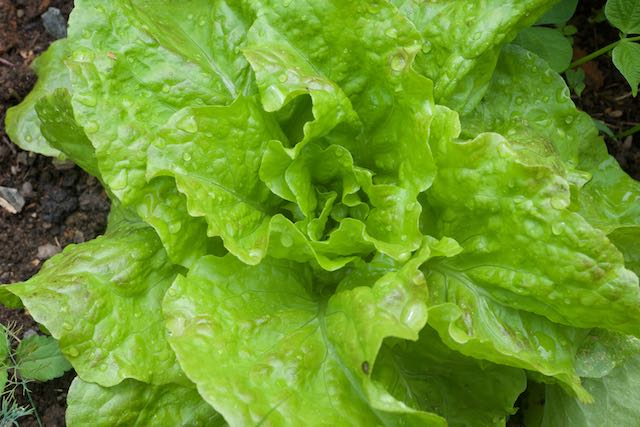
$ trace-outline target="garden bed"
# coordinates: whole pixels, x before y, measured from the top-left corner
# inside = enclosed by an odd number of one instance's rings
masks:
[[[11,283],[24,280],[36,273],[46,259],[70,243],[79,243],[93,238],[104,230],[109,204],[106,196],[96,180],[74,166],[22,151],[12,144],[5,133],[4,126],[0,126],[0,186],[17,189],[25,199],[24,207],[17,215],[0,208],[0,283]],[[18,103],[29,91],[36,79],[29,66],[35,57],[43,51],[54,38],[44,30],[40,16],[49,7],[56,7],[67,17],[73,5],[73,1],[47,0],[0,0],[0,119],[3,124],[6,109]],[[585,65],[586,87],[581,97],[574,97],[575,102],[593,117],[607,124],[616,134],[640,123],[640,111],[637,100],[631,97],[630,88],[614,67],[608,57],[605,56]],[[600,24],[591,22],[594,11],[602,7],[605,1],[581,1],[578,12],[572,22],[578,29],[574,45],[576,58],[618,39],[617,32],[606,23]],[[64,425],[64,415],[66,391],[74,374],[69,373],[60,379],[42,384],[30,384],[31,394],[44,425],[50,426]],[[640,180],[640,151],[636,133],[618,141],[607,137],[609,150],[631,176]],[[38,327],[24,310],[10,310],[0,307],[0,323],[12,325],[22,333]],[[22,425],[35,425],[35,419],[23,420]]]

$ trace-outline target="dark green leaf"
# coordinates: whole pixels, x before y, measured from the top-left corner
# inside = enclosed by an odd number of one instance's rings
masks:
[[[524,29],[517,37],[514,41],[515,44],[519,45],[543,58],[555,72],[561,72],[567,69],[571,61],[573,52],[570,42],[560,30],[543,27],[534,27]]]
[[[623,75],[631,87],[631,90],[634,97],[637,95],[640,82],[640,44],[630,42],[623,40],[613,49],[613,63]]]

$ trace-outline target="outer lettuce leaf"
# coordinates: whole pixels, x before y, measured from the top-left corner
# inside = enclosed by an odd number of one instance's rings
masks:
[[[467,355],[537,371],[556,378],[574,390],[582,400],[590,397],[580,386],[573,364],[576,346],[584,332],[559,325],[553,322],[585,328],[601,325],[637,334],[640,293],[636,276],[624,268],[622,256],[601,231],[593,228],[583,218],[569,210],[569,185],[555,170],[548,160],[534,152],[527,151],[495,134],[484,134],[469,142],[452,142],[458,131],[449,127],[445,117],[441,126],[436,122],[432,133],[442,136],[433,147],[439,169],[433,187],[428,190],[425,206],[431,207],[424,215],[424,230],[437,236],[451,236],[460,242],[463,250],[459,255],[453,247],[442,253],[450,258],[430,262],[425,268],[434,292],[429,322],[449,346]]]
[[[508,46],[504,49],[487,95],[477,109],[463,118],[463,135],[474,135],[479,132],[488,131],[503,133],[526,149],[561,159],[564,164],[556,164],[572,185],[572,197],[570,209],[577,211],[594,226],[611,235],[615,230],[620,229],[613,237],[614,244],[624,238],[620,235],[640,236],[640,184],[623,172],[615,160],[608,154],[604,143],[590,117],[586,114],[578,111],[569,96],[569,90],[561,77],[555,74],[542,59],[516,46]],[[628,246],[623,250],[626,260],[632,261],[640,255],[637,245],[635,249]]]
[[[112,427],[117,426],[146,427],[156,426],[213,427],[227,425],[219,414],[203,401],[194,388],[175,385],[151,385],[132,380],[126,380],[113,387],[104,387],[75,378],[68,392],[68,406],[66,414],[67,425],[71,427],[78,426]]]
[[[62,352],[83,379],[106,386],[112,386],[127,378],[158,384],[186,381],[166,340],[162,314],[159,309],[163,297],[179,270],[167,261],[166,254],[152,229],[140,223],[123,222],[112,227],[107,235],[79,245],[70,245],[60,254],[50,259],[36,276],[26,282],[8,285],[3,288],[19,297],[35,320],[44,325],[59,342]]]
[[[417,70],[435,82],[435,101],[460,111],[470,111],[482,98],[490,81],[502,46],[514,39],[520,30],[534,24],[557,0],[460,0],[425,2],[414,0],[393,0],[394,5],[411,20],[424,39],[420,54],[415,62]]]
[[[547,385],[544,412],[541,425],[545,427],[582,426],[586,427],[607,426],[622,426],[631,425],[640,418],[640,339],[599,331],[590,335],[585,342],[585,346],[581,349],[579,361],[581,374],[584,378],[584,387],[595,397],[595,404],[584,404],[567,395],[556,386]]]
[[[443,266],[479,286],[495,301],[510,307],[543,315],[555,322],[583,328],[605,327],[632,334],[640,334],[640,289],[637,276],[625,268],[623,256],[601,231],[593,227],[578,214],[568,209],[570,202],[569,184],[548,165],[545,157],[526,150],[496,134],[481,134],[474,141],[452,142],[446,138],[440,141],[434,149],[439,170],[433,186],[426,194],[436,220],[427,225],[436,236],[449,236],[460,242],[464,250],[459,256],[443,261]],[[439,135],[458,131],[445,128],[447,121]]]
[[[188,216],[185,198],[178,193],[172,180],[165,178],[146,183],[147,148],[155,138],[156,131],[178,110],[190,105],[216,104],[230,102],[234,96],[227,84],[227,74],[237,75],[237,70],[226,70],[230,73],[211,74],[211,65],[203,68],[202,62],[193,62],[189,56],[194,50],[194,45],[184,45],[174,40],[167,48],[159,44],[154,37],[166,20],[149,11],[150,3],[133,9],[128,2],[102,2],[87,0],[77,3],[70,21],[69,42],[74,55],[68,62],[73,86],[72,102],[76,117],[82,124],[95,148],[101,175],[113,193],[127,206],[135,207],[139,215],[156,229],[174,262],[187,266],[201,255],[208,252],[211,242],[201,238],[206,229],[205,221]],[[226,5],[221,1],[214,8],[207,2],[199,2],[190,13],[213,13]],[[200,39],[193,40],[201,49],[201,55],[215,50],[221,34],[216,31],[211,44],[199,45]],[[185,25],[199,28],[199,21],[185,20]],[[171,50],[181,46],[184,50],[177,53]],[[222,33],[230,32],[231,28],[221,27]],[[156,9],[163,9],[166,5],[162,4]],[[158,37],[165,42],[166,36]]]
[[[75,120],[68,89],[61,88],[48,95],[43,97],[36,103],[35,107],[40,123],[40,131],[50,145],[64,154],[88,173],[100,179],[100,174],[94,148],[83,129]]]
[[[330,425],[446,425],[445,421],[434,414],[415,410],[396,400],[377,382],[371,380],[370,374],[375,368],[375,359],[384,338],[390,336],[415,340],[426,321],[426,284],[417,267],[430,253],[426,248],[399,271],[386,274],[371,287],[365,283],[327,295],[319,292],[325,288],[306,265],[268,259],[255,266],[245,266],[231,256],[223,258],[204,257],[185,277],[178,278],[167,295],[164,306],[171,343],[186,373],[197,385],[201,395],[233,425],[269,423],[273,425],[319,423]]]
[[[493,300],[483,288],[469,279],[465,274],[447,268],[440,259],[434,259],[423,266],[431,291],[429,323],[438,333],[443,341],[448,347],[466,355],[500,364],[522,368],[541,373],[546,376],[555,378],[583,400],[590,400],[588,393],[581,387],[579,378],[576,372],[575,357],[579,344],[588,331],[556,324],[544,317],[529,312],[508,307]],[[433,256],[455,257],[463,250],[455,241],[443,239],[439,245],[433,247]]]
[[[38,79],[34,88],[20,104],[7,110],[6,118],[6,131],[12,141],[25,150],[32,151],[48,156],[64,158],[60,151],[51,146],[40,131],[40,120],[35,108],[39,99],[51,93],[58,88],[70,88],[69,73],[64,63],[64,59],[68,56],[68,41],[60,40],[51,44],[48,50],[36,59],[32,65],[38,75]]]
[[[387,386],[391,394],[413,407],[428,411],[436,412],[446,418],[449,426],[466,426],[470,427],[495,426],[504,426],[507,416],[515,412],[513,405],[516,399],[526,386],[526,376],[521,370],[495,365],[461,355],[445,346],[432,329],[427,327],[421,331],[419,340],[415,342],[399,342],[384,346],[376,362],[375,378]]]

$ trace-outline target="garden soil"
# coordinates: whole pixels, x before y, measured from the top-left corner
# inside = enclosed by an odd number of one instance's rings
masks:
[[[73,1],[53,0],[0,0],[0,186],[13,188],[19,191],[26,201],[21,213],[12,214],[0,207],[0,283],[11,283],[27,279],[37,272],[44,261],[70,243],[78,243],[92,239],[104,231],[109,205],[106,195],[97,181],[73,165],[55,162],[47,158],[22,151],[10,142],[4,130],[4,119],[7,108],[20,102],[34,84],[36,77],[29,67],[32,62],[53,40],[42,25],[41,15],[50,7],[59,8],[66,19],[73,6]],[[640,110],[638,100],[633,98],[629,87],[612,65],[607,56],[585,65],[586,87],[581,97],[574,99],[578,105],[594,117],[606,123],[616,134],[640,123]],[[574,43],[576,58],[616,40],[619,35],[605,23],[592,22],[597,10],[602,8],[604,0],[582,0],[572,24],[579,28]],[[43,425],[49,427],[64,426],[66,393],[74,373],[67,373],[63,378],[44,383],[30,383],[31,396]],[[629,174],[640,180],[640,133],[617,141],[607,138],[609,150]],[[38,328],[36,324],[25,310],[11,310],[0,307],[0,323],[12,325],[20,337]],[[20,426],[37,426],[35,417],[20,419]],[[508,423],[514,427],[522,424],[517,416]],[[27,404],[26,397],[18,395],[19,402]]]

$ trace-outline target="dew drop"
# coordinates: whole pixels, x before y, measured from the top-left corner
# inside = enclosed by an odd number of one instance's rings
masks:
[[[250,249],[248,253],[249,257],[254,258],[261,258],[264,256],[264,252],[260,249]]]
[[[87,133],[94,133],[98,131],[99,129],[99,124],[95,121],[88,121],[84,128]]]
[[[565,223],[563,222],[560,222],[552,224],[551,230],[554,235],[558,236],[562,234]]]
[[[537,239],[543,236],[544,235],[544,231],[540,224],[534,221],[530,220],[525,220],[523,224],[524,225],[524,229],[527,235],[535,239]]]
[[[524,101],[522,97],[517,97],[515,101],[516,104],[518,105],[522,105]]]
[[[432,47],[432,46],[431,42],[427,41],[425,41],[422,46],[421,49],[422,53],[427,54],[431,51]]]
[[[559,196],[555,196],[551,198],[550,203],[553,208],[559,210],[568,208],[569,202],[566,197]]]
[[[171,234],[175,234],[179,232],[180,231],[182,226],[181,222],[176,221],[178,222],[173,222],[168,226],[168,230]]]
[[[111,189],[116,191],[124,189],[127,186],[128,182],[128,172],[124,169],[119,171],[117,175],[110,180],[109,185]]]
[[[406,56],[402,53],[398,53],[392,56],[390,64],[393,71],[399,72],[404,70],[407,64]]]
[[[505,159],[511,157],[512,153],[510,149],[507,145],[508,144],[499,144],[497,148],[498,154],[501,158]]]
[[[187,115],[180,119],[176,125],[178,129],[189,133],[193,133],[197,132],[198,128],[198,125],[194,116]]]
[[[287,82],[288,78],[288,75],[286,74],[281,74],[278,78],[278,80],[282,83],[283,83]]]
[[[402,321],[410,327],[414,327],[418,326],[423,325],[424,319],[426,318],[427,312],[425,305],[422,303],[415,303],[405,308],[402,313]]]
[[[73,328],[71,324],[67,322],[64,322],[62,326],[64,330],[69,331],[71,331]]]
[[[567,125],[570,125],[574,120],[573,116],[569,116],[565,117],[565,120],[564,120]]]
[[[385,31],[385,35],[393,39],[397,38],[397,30],[394,28],[389,28]]]
[[[75,347],[69,347],[66,352],[69,356],[73,358],[78,357],[79,353],[78,349]]]
[[[185,162],[189,162],[190,161],[192,157],[190,153],[189,152],[185,152],[182,156],[182,158]]]
[[[400,261],[403,262],[408,260],[411,256],[411,252],[402,252],[404,253],[400,253],[397,258],[399,262]]]
[[[471,38],[472,38],[472,40],[476,41],[480,39],[482,35],[480,32],[477,32],[473,34]]]
[[[422,286],[426,285],[426,280],[424,275],[421,271],[417,271],[415,275],[414,275],[412,279],[412,283],[416,286]]]
[[[288,248],[292,246],[293,244],[293,239],[290,235],[286,234],[283,234],[281,237],[281,242],[282,246]]]
[[[76,96],[76,98],[80,103],[88,107],[95,107],[97,104],[97,100],[95,96],[91,95],[80,95]]]
[[[162,91],[164,93],[169,93],[170,89],[170,86],[166,84],[164,86],[163,84]]]
[[[367,9],[369,13],[374,14],[374,15],[380,12],[380,6],[376,3],[371,3],[368,7]]]

